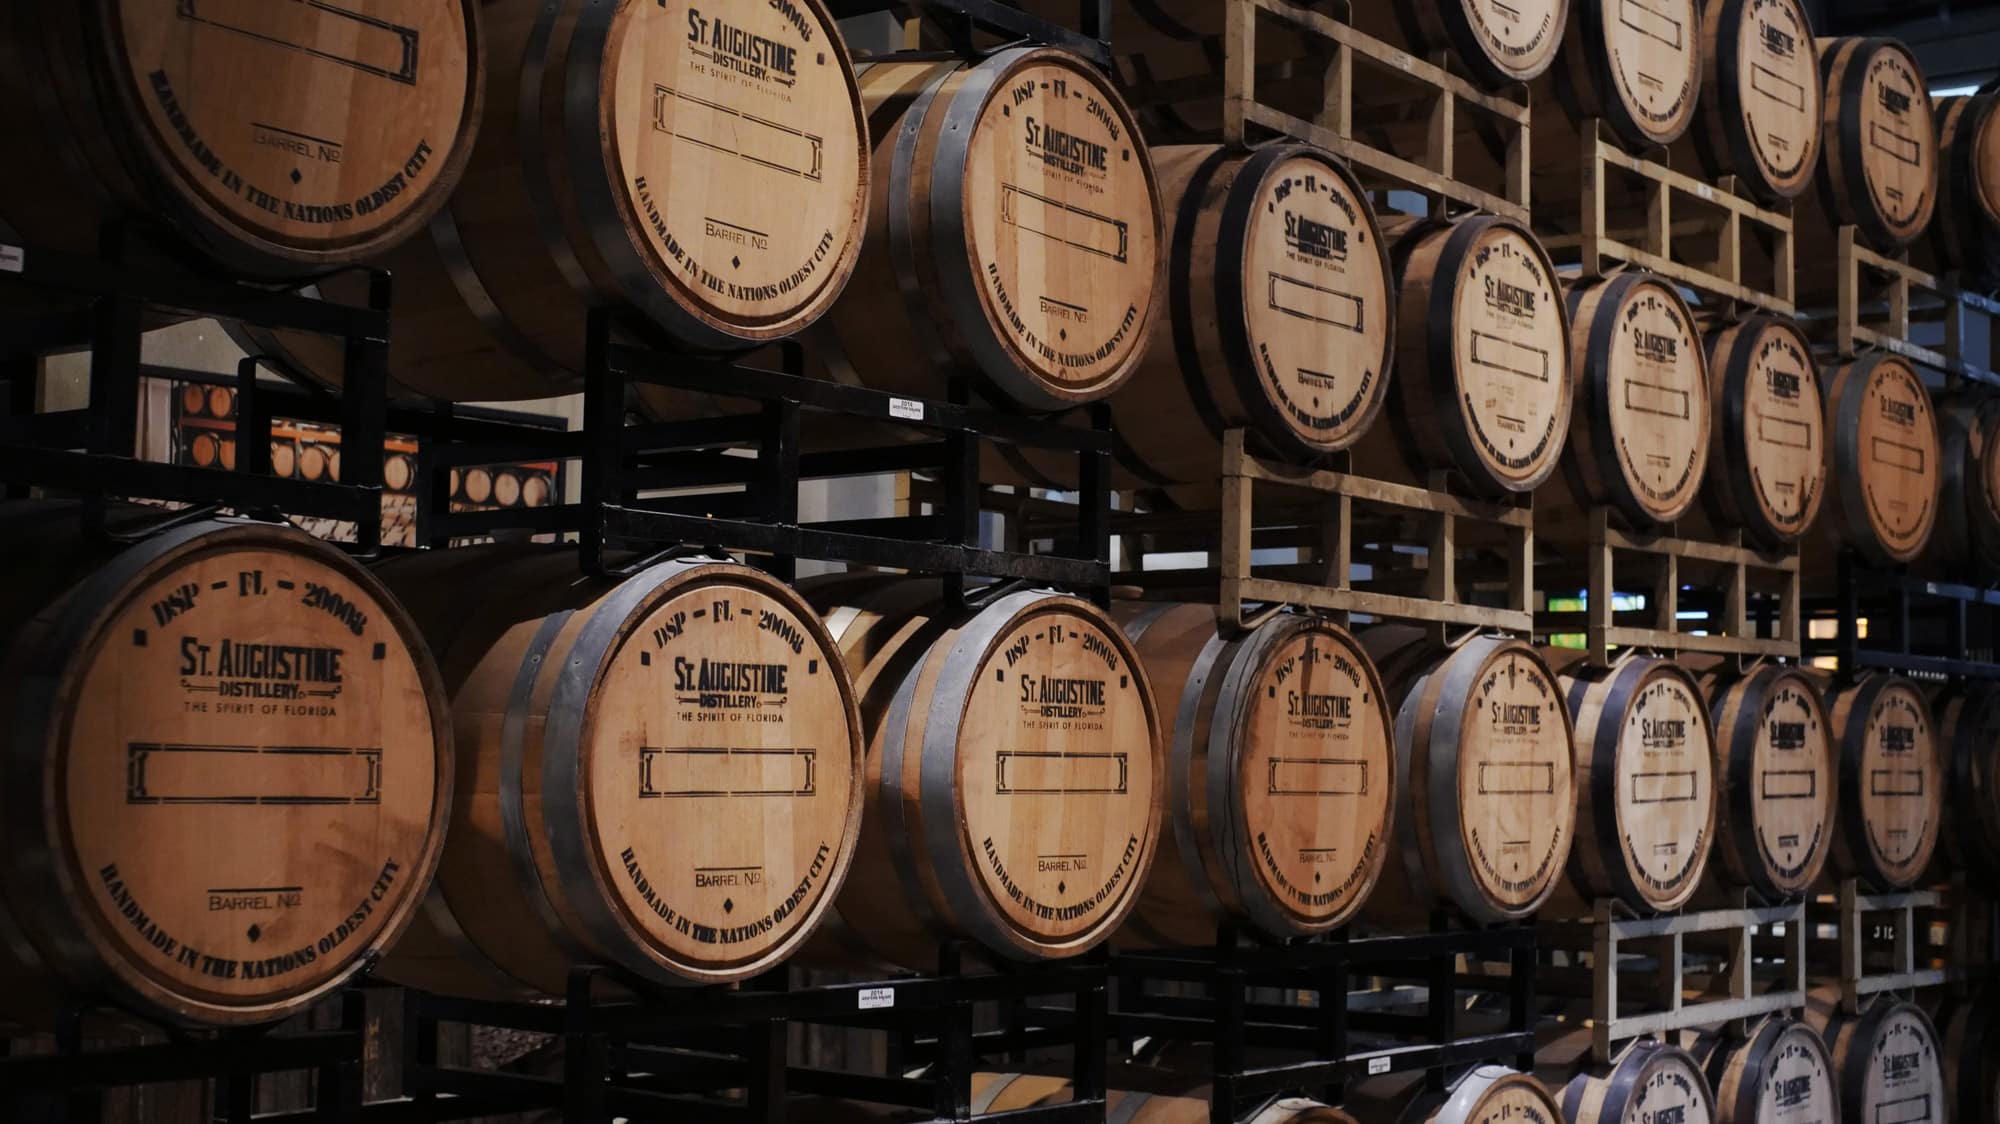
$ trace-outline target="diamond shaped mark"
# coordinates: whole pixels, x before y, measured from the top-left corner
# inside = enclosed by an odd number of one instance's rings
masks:
[[[260,926],[253,924],[248,929],[246,934],[249,940],[254,943],[261,939],[262,933]]]
[[[1058,887],[1058,893],[1061,894],[1066,892],[1066,883],[1059,880]]]
[[[289,178],[295,184],[301,183],[303,177],[301,172],[296,168],[291,171]]]
[[[740,268],[740,256],[732,256],[732,268]]]
[[[725,899],[723,906],[725,913],[733,913],[733,899]]]

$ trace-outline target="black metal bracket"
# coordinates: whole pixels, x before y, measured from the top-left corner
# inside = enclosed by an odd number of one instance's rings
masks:
[[[975,42],[975,32],[985,32],[1002,38],[1001,47],[1031,44],[1056,45],[1085,57],[1101,69],[1110,68],[1111,0],[1075,0],[1078,14],[1074,24],[1068,26],[1040,18],[1001,0],[905,0],[907,6],[934,20],[952,43],[954,54],[974,58],[998,48],[980,48]],[[837,18],[880,12],[893,6],[890,0],[829,0],[829,8]]]
[[[459,1119],[458,1106],[486,1105],[511,1097],[511,1111],[559,1107],[566,1121],[597,1124],[615,1117],[776,1124],[787,1119],[791,1096],[829,1096],[927,1111],[940,1121],[972,1121],[971,1078],[981,1059],[1056,1046],[1072,1051],[1075,1097],[1067,1104],[1007,1113],[1007,1119],[1046,1124],[1103,1119],[1108,1031],[1108,975],[1104,956],[966,972],[964,960],[973,951],[953,942],[941,948],[938,973],[877,981],[793,988],[784,968],[744,985],[670,992],[646,987],[609,969],[585,966],[572,972],[563,1006],[457,999],[410,992],[405,1083],[416,1109]],[[436,1053],[437,1027],[445,1022],[540,1032],[561,1038],[564,1053],[561,1077],[540,1077],[439,1066]],[[793,1023],[887,1031],[901,1043],[894,1070],[924,1069],[922,1077],[824,1070],[790,1064],[786,1030]],[[975,1034],[974,1007],[999,1004],[1013,1016],[1005,1029]],[[1068,999],[1069,1007],[1047,1007],[1027,1000]]]
[[[1450,1070],[1489,1061],[1533,1070],[1536,938],[1533,924],[1477,929],[1452,929],[1443,918],[1434,918],[1433,931],[1423,935],[1355,937],[1345,928],[1318,939],[1283,943],[1223,925],[1214,946],[1203,949],[1123,952],[1112,960],[1116,985],[1112,1024],[1127,1040],[1145,1036],[1209,1044],[1210,1118],[1218,1124],[1235,1120],[1274,1097],[1304,1093],[1338,1106],[1349,1082],[1383,1073],[1422,1070],[1433,1088],[1442,1088]],[[1347,999],[1354,979],[1364,976],[1407,981],[1423,999],[1421,1013],[1351,1010]],[[1507,1014],[1504,1031],[1463,1033],[1458,996],[1463,989],[1504,993]],[[1317,1001],[1309,1006],[1254,1001],[1251,991],[1262,987],[1314,993]],[[1509,966],[1506,976],[1467,978],[1457,971],[1459,956]],[[1205,995],[1166,995],[1154,985],[1197,985]],[[1261,1056],[1275,1050],[1307,1054],[1306,1060],[1274,1063]]]

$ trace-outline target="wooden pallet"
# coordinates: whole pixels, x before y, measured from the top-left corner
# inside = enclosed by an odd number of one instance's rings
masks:
[[[1749,546],[1740,532],[1728,532],[1721,542],[1678,537],[1670,533],[1639,534],[1616,527],[1604,507],[1591,512],[1585,549],[1588,563],[1583,628],[1590,660],[1608,666],[1618,648],[1799,660],[1802,648],[1800,556],[1797,549],[1775,553]],[[1683,584],[1710,585],[1699,578],[1720,574],[1721,608],[1710,616],[1707,634],[1692,633],[1680,618]],[[1644,627],[1618,623],[1615,594],[1634,592],[1629,576],[1636,567],[1650,567],[1647,610],[1652,622]],[[1760,591],[1777,597],[1776,636],[1758,636],[1750,611],[1751,596]],[[1543,611],[1540,632],[1573,633],[1573,617]],[[1621,587],[1619,573],[1622,567],[1628,576]]]
[[[1746,893],[1740,907],[1639,918],[1614,900],[1599,900],[1589,921],[1543,925],[1544,931],[1567,932],[1573,946],[1587,942],[1590,951],[1592,1052],[1598,1062],[1609,1062],[1623,1043],[1631,1039],[1733,1021],[1746,1023],[1773,1013],[1802,1009],[1806,998],[1806,947],[1805,902],[1765,905]],[[1727,996],[1687,1000],[1686,938],[1703,934],[1722,934],[1730,943]],[[1620,982],[1620,956],[1653,955],[1658,963],[1656,1003],[1635,1013]],[[1760,991],[1752,970],[1760,957],[1752,952],[1755,937],[1779,927],[1784,929],[1782,980],[1778,987]],[[1767,964],[1774,959],[1766,948],[1762,957]]]
[[[1967,360],[1968,342],[1993,335],[2000,326],[2000,301],[1960,289],[1948,279],[1911,266],[1907,253],[1886,256],[1859,241],[1855,226],[1842,226],[1837,235],[1837,303],[1834,308],[1816,310],[1801,317],[1811,335],[1842,359],[1852,359],[1871,349],[1886,351],[1945,374],[1948,379],[2000,385],[2000,374]],[[1914,342],[1913,329],[1931,325],[1943,336],[1936,346]],[[1974,331],[1974,323],[1984,319],[1985,331]]]
[[[1581,127],[1579,160],[1583,191],[1575,209],[1540,208],[1535,221],[1547,249],[1560,262],[1577,264],[1585,278],[1598,278],[1629,264],[1658,273],[1711,299],[1789,317],[1796,309],[1792,213],[1759,205],[1740,190],[1735,177],[1724,177],[1713,185],[1653,160],[1628,153],[1607,137],[1602,124],[1594,119]],[[1638,226],[1620,225],[1611,204],[1643,199],[1643,220]],[[1755,242],[1759,253],[1745,252]]]
[[[1525,224],[1529,221],[1531,156],[1529,103],[1524,88],[1506,95],[1488,93],[1446,69],[1442,58],[1421,58],[1367,36],[1350,25],[1287,0],[1222,0],[1226,9],[1222,87],[1223,141],[1236,145],[1250,144],[1272,134],[1304,140],[1343,157],[1370,188],[1405,188],[1425,195],[1431,215],[1471,208],[1503,215]],[[1323,108],[1310,121],[1259,98],[1256,39],[1263,22],[1276,21],[1317,40],[1327,55]],[[1357,83],[1372,88],[1392,84],[1423,107],[1426,139],[1421,151],[1393,151],[1358,140],[1355,128]],[[1474,118],[1498,135],[1506,153],[1505,183],[1496,191],[1456,179],[1454,150],[1465,118]],[[1134,90],[1134,100],[1144,101],[1150,94]]]

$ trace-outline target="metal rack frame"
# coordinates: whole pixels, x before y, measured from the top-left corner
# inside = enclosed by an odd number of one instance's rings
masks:
[[[255,1114],[255,1081],[261,1075],[300,1071],[314,1072],[317,1109],[296,1119],[353,1120],[361,1113],[367,1018],[363,994],[352,990],[342,996],[339,1028],[300,1031],[261,1027],[198,1034],[165,1027],[166,1042],[91,1050],[84,1043],[83,1022],[98,1009],[79,1004],[61,1012],[54,1038],[54,1053],[0,1056],[0,1116],[26,1110],[33,1099],[58,1102],[55,1119],[82,1123],[98,1119],[101,1097],[110,1090],[166,1082],[207,1080],[213,1082],[216,1124],[248,1124],[273,1118]],[[113,1011],[112,1017],[130,1022],[131,1016]]]
[[[1838,673],[1851,676],[1869,668],[1933,677],[2000,679],[2000,661],[1966,658],[1975,649],[1994,654],[1991,646],[2000,641],[2000,589],[1926,580],[1869,566],[1850,551],[1842,551],[1838,562],[1834,597],[1813,599],[1808,606],[1814,619],[1833,619],[1836,633],[1832,638],[1806,641],[1806,655],[1832,655]],[[1917,637],[1916,618],[1921,612],[1942,618],[1944,634],[1933,651]],[[1858,623],[1864,617],[1870,622],[1869,637],[1860,637]]]
[[[1853,359],[1870,350],[1882,350],[1945,374],[1949,383],[1963,381],[2000,386],[2000,373],[1965,361],[1971,321],[1985,319],[1989,337],[2000,323],[2000,301],[1959,288],[1949,279],[1912,267],[1907,252],[1889,256],[1865,246],[1853,225],[1842,225],[1837,232],[1837,302],[1832,309],[1818,309],[1802,318],[1818,340],[1842,359]],[[1922,346],[1911,339],[1912,323],[1937,323],[1944,337],[1939,347]]]
[[[455,999],[412,992],[406,1043],[406,1077],[414,1109],[444,1120],[478,1114],[470,1109],[505,1098],[515,1110],[558,1107],[572,1124],[602,1124],[618,1114],[695,1121],[782,1124],[792,1094],[824,1095],[931,1111],[939,1121],[971,1121],[971,1080],[979,1058],[1061,1045],[1071,1049],[1076,1096],[1070,1103],[1005,1113],[1005,1119],[1048,1124],[1102,1120],[1108,1059],[1107,969],[1102,955],[1034,965],[996,965],[988,973],[964,970],[975,950],[956,941],[942,945],[938,973],[804,988],[787,987],[785,968],[737,988],[703,988],[671,993],[644,989],[604,968],[574,969],[563,1006]],[[533,1031],[562,1037],[565,1049],[563,1076],[545,1078],[441,1066],[436,1056],[437,1025],[447,1022]],[[931,1069],[924,1077],[850,1073],[790,1065],[786,1028],[795,1023],[888,1031],[905,1043],[904,1061]],[[1006,1003],[1015,1023],[998,1031],[974,1033],[972,1007],[984,1003]],[[1057,1009],[1026,1003],[1028,999],[1068,996],[1073,1006]],[[606,983],[634,989],[630,995],[606,999]],[[717,1095],[735,1090],[742,1095],[725,1101]]]
[[[9,385],[5,415],[0,415],[0,481],[9,496],[24,495],[28,486],[77,492],[96,502],[110,495],[351,520],[357,524],[356,551],[367,556],[379,550],[382,467],[379,458],[357,458],[342,483],[281,479],[268,476],[268,442],[249,448],[237,471],[149,462],[136,458],[139,390],[141,379],[158,376],[141,360],[141,336],[152,321],[175,316],[210,316],[251,326],[332,336],[345,343],[343,386],[337,398],[324,391],[346,439],[365,449],[383,445],[386,415],[389,277],[371,273],[369,307],[357,308],[127,262],[122,249],[132,238],[117,230],[106,231],[103,254],[87,255],[0,244],[0,286],[19,286],[53,307],[0,321],[0,378]],[[81,344],[91,347],[88,408],[36,413],[34,398],[41,357],[47,350]],[[245,359],[234,379],[243,416],[258,416],[260,363]]]
[[[1452,929],[1441,916],[1427,935],[1355,937],[1345,930],[1311,941],[1279,944],[1224,926],[1212,948],[1124,952],[1112,958],[1117,987],[1111,1021],[1123,1037],[1155,1036],[1210,1043],[1210,1119],[1222,1124],[1274,1096],[1307,1092],[1337,1106],[1348,1082],[1384,1073],[1423,1070],[1432,1088],[1443,1088],[1448,1068],[1496,1060],[1533,1070],[1536,934],[1533,924],[1477,929]],[[1349,1009],[1351,982],[1362,976],[1411,979],[1425,1000],[1423,1013]],[[1458,991],[1469,988],[1505,994],[1506,1030],[1462,1035]],[[1317,1005],[1299,1006],[1252,1002],[1250,988],[1279,988],[1316,992]],[[1310,1050],[1315,1059],[1281,1064],[1251,1064],[1252,1052],[1267,1047]],[[1506,976],[1469,976],[1459,971],[1459,958],[1510,965]],[[1148,983],[1199,985],[1208,993],[1201,997],[1169,996],[1147,990]],[[1362,1042],[1356,1032],[1394,1039],[1391,1045]]]
[[[1723,177],[1712,185],[1658,161],[1627,152],[1608,138],[1602,122],[1591,118],[1579,130],[1582,191],[1577,210],[1538,214],[1538,224],[1575,232],[1543,237],[1544,246],[1560,261],[1575,260],[1586,278],[1604,277],[1621,265],[1639,266],[1675,282],[1724,301],[1788,317],[1797,310],[1793,217],[1789,211],[1761,206],[1743,194],[1735,177]],[[1613,228],[1607,206],[1613,190],[1638,186],[1644,215],[1641,227]],[[1770,278],[1750,278],[1743,246],[1748,238],[1765,242],[1771,262]],[[1688,245],[1694,238],[1713,238],[1716,243],[1714,258],[1697,258]],[[1767,280],[1761,289],[1752,280]]]
[[[1597,900],[1590,921],[1545,924],[1544,928],[1566,930],[1587,940],[1590,953],[1592,1052],[1598,1062],[1609,1062],[1625,1040],[1732,1021],[1745,1023],[1769,1014],[1804,1008],[1807,992],[1805,900],[1774,904],[1762,903],[1745,890],[1742,906],[1641,918],[1614,900]],[[1729,997],[1686,1002],[1684,944],[1689,935],[1725,933],[1733,946],[1729,961]],[[1639,1012],[1624,1013],[1628,994],[1622,989],[1619,961],[1623,945],[1644,941],[1661,941],[1655,1005]],[[1787,987],[1759,994],[1754,973],[1756,932],[1777,925],[1786,926]]]
[[[1840,881],[1833,903],[1834,922],[1838,927],[1839,968],[1838,973],[1843,1010],[1857,1012],[1875,995],[1892,992],[1906,995],[1918,989],[1947,983],[1947,970],[1917,967],[1919,951],[1926,945],[1924,925],[1917,911],[1937,908],[1941,897],[1933,890],[1879,894],[1864,893],[1855,878]],[[1866,953],[1870,929],[1879,933],[1884,926],[1879,919],[1886,917],[1894,964],[1886,973],[1870,970]]]

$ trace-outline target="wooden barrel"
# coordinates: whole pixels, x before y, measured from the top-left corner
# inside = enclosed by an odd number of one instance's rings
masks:
[[[1070,1079],[1053,1075],[1009,1073],[974,1073],[969,1110],[974,1117],[1018,1110],[1067,1104],[1074,1098]],[[1196,1085],[1180,1094],[1122,1089],[1106,1090],[1105,1124],[1208,1124],[1211,1118],[1209,1088]],[[1355,1124],[1355,1119],[1343,1110],[1304,1098],[1276,1097],[1237,1118],[1244,1124]],[[1174,1084],[1170,1075],[1146,1075],[1152,1082]],[[1113,1081],[1136,1074],[1136,1067],[1125,1067],[1123,1072],[1113,1074]]]
[[[1820,1031],[1833,1059],[1842,1120],[1904,1124],[1949,1124],[1954,1118],[1947,1098],[1941,1042],[1933,1023],[1918,1006],[1886,996],[1878,997],[1857,1014],[1841,1010],[1837,989],[1823,988],[1810,992],[1806,1018]]]
[[[216,435],[204,432],[196,435],[190,443],[189,452],[194,463],[200,467],[213,467],[221,460],[221,441]]]
[[[1606,669],[1572,665],[1559,679],[1573,722],[1577,782],[1576,841],[1568,857],[1565,905],[1585,911],[1594,899],[1612,898],[1641,913],[1673,911],[1684,905],[1699,887],[1713,842],[1716,798],[1712,728],[1701,690],[1690,673],[1671,660],[1628,654]]]
[[[412,918],[437,867],[452,790],[451,724],[438,671],[414,625],[378,581],[341,553],[288,527],[238,520],[186,520],[151,509],[114,510],[111,529],[131,545],[80,529],[74,504],[0,504],[0,529],[35,548],[0,555],[0,713],[7,714],[5,852],[0,879],[8,941],[0,951],[3,1015],[46,1024],[66,997],[113,1003],[150,1019],[195,1026],[269,1023],[306,1010],[367,969]]]
[[[1609,1065],[1589,1068],[1571,1078],[1558,1095],[1565,1124],[1653,1124],[1662,1120],[1682,1124],[1713,1124],[1715,1107],[1709,1081],[1694,1057],[1682,1049],[1650,1038],[1631,1041]]]
[[[940,600],[936,582],[843,574],[803,584],[806,594],[824,615],[855,677],[869,734],[867,811],[857,863],[818,950],[831,958],[922,967],[934,963],[940,940],[968,937],[1009,960],[1035,960],[1081,954],[1113,933],[1136,903],[1157,851],[1163,797],[1162,734],[1150,683],[1125,635],[1105,613],[1076,598],[1026,590],[999,595],[975,610],[950,610]]]
[[[1909,887],[1926,871],[1938,841],[1942,808],[1941,767],[1931,705],[1914,684],[1897,676],[1876,673],[1827,694],[1830,723],[1836,737],[1840,799],[1830,869],[1836,876],[1857,878],[1873,890],[1893,892]]]
[[[1699,499],[1711,436],[1707,355],[1692,313],[1673,285],[1651,275],[1629,272],[1572,287],[1568,295],[1575,408],[1571,415],[1563,473],[1571,508],[1608,505],[1629,524],[1641,530],[1680,519]]]
[[[1347,631],[1323,619],[1285,614],[1246,634],[1221,635],[1213,605],[1128,603],[1114,611],[1174,720],[1167,757],[1167,823],[1161,854],[1123,936],[1171,948],[1212,945],[1220,922],[1243,920],[1280,939],[1329,931],[1351,918],[1372,890],[1387,858],[1397,793],[1390,730],[1394,719],[1372,663]]]
[[[491,502],[493,491],[493,476],[491,470],[484,468],[469,468],[464,473],[464,493],[467,501],[476,504],[485,504]]]
[[[1307,460],[1347,448],[1375,421],[1387,394],[1397,311],[1389,256],[1368,197],[1345,165],[1319,149],[1283,143],[1250,151],[1200,146],[1156,149],[1154,155],[1174,225],[1168,259],[1169,314],[1155,317],[1143,364],[1112,402],[1121,463],[1138,484],[1206,483],[1212,491],[1220,472],[1220,435],[1229,428],[1247,428],[1257,453]]]
[[[1938,858],[1948,865],[1948,870],[2000,877],[2000,689],[1959,683],[1942,691],[1932,700],[1948,798],[1944,801]]]
[[[412,490],[416,482],[417,474],[416,460],[412,457],[402,454],[394,454],[385,458],[383,474],[385,487],[391,492],[407,492]]]
[[[832,311],[830,331],[857,379],[886,390],[937,398],[952,369],[976,371],[1005,397],[1033,409],[1059,409],[1108,396],[1136,371],[1161,300],[1165,243],[1160,192],[1149,156],[1129,111],[1106,77],[1082,59],[1061,50],[1014,48],[978,62],[877,62],[860,68],[861,93],[875,128],[874,175],[864,247],[850,296]]]
[[[1408,795],[1395,818],[1395,854],[1366,906],[1368,917],[1390,923],[1428,917],[1435,908],[1451,908],[1482,924],[1530,917],[1554,890],[1571,849],[1576,807],[1569,718],[1552,671],[1532,647],[1518,641],[1480,635],[1442,652],[1429,647],[1413,627],[1384,625],[1363,634],[1364,649],[1375,662],[1394,704],[1398,788]]]
[[[1927,546],[1938,518],[1942,455],[1938,429],[1929,392],[1915,370],[1903,359],[1882,352],[1835,369],[1829,379],[1827,410],[1831,467],[1825,516],[1821,523],[1830,546],[1851,549],[1873,566],[1894,566],[1915,560]]]
[[[1780,550],[1797,541],[1813,524],[1824,498],[1828,462],[1819,368],[1808,341],[1794,321],[1759,315],[1726,326],[1709,337],[1710,454],[1703,494],[1705,514],[1717,525],[1742,530],[1756,544]]]
[[[1939,514],[1930,548],[1931,560],[1935,568],[1951,576],[1962,576],[1984,585],[1984,576],[2000,567],[2000,398],[1975,402],[1962,400],[1945,404],[1938,412],[1940,448],[1940,483]]]
[[[290,478],[297,472],[299,447],[295,441],[280,439],[271,442],[270,461],[273,476],[281,478]]]
[[[1825,705],[1813,680],[1792,667],[1762,663],[1745,673],[1717,672],[1702,677],[1715,736],[1718,801],[1714,871],[1732,885],[1749,887],[1768,899],[1786,898],[1810,890],[1824,868],[1832,842],[1837,803],[1834,747]]]
[[[1852,37],[1818,40],[1824,99],[1822,161],[1818,180],[1823,209],[1838,223],[1855,225],[1861,238],[1880,251],[1895,252],[1923,235],[1930,225],[1937,200],[1938,158],[1937,136],[1930,97],[1919,65],[1903,43],[1888,39]]]
[[[162,219],[180,244],[227,270],[262,279],[301,277],[367,261],[422,230],[461,178],[479,121],[483,73],[480,4],[458,0],[414,6],[382,0],[353,0],[344,4],[272,4],[243,0],[52,5],[14,0],[0,14],[0,90],[13,110],[0,130],[16,168],[37,170],[0,181],[0,220],[37,244],[93,253],[104,225],[135,213]]]
[[[1990,984],[1964,995],[1947,993],[1935,1011],[1934,1025],[1940,1033],[1946,1101],[1938,1119],[1956,1121],[1960,1124],[1993,1124],[2000,1119],[2000,1022],[1994,1015],[2000,1007],[2000,998]]]
[[[1985,94],[1936,98],[1935,113],[1938,147],[1938,195],[1933,224],[1926,246],[1936,272],[1959,272],[1969,287],[1991,287],[2000,268],[2000,112],[2000,95]]]
[[[397,274],[391,376],[406,386],[443,399],[530,399],[574,390],[582,377],[587,312],[598,305],[622,308],[648,329],[647,345],[711,352],[737,351],[793,335],[818,320],[841,291],[857,260],[868,201],[868,127],[845,47],[822,0],[717,7],[694,0],[609,4],[580,0],[492,0],[484,9],[493,67],[486,117],[464,184],[424,237],[387,261]],[[324,381],[339,381],[340,351],[321,338],[257,335],[252,341]],[[324,294],[361,303],[358,280],[323,283]]]
[[[494,478],[494,500],[499,506],[506,507],[518,506],[521,498],[521,479],[514,471],[499,471]]]
[[[1557,1124],[1562,1119],[1559,1107],[1545,1086],[1533,1077],[1495,1064],[1473,1066],[1449,1080],[1443,1089],[1431,1089],[1424,1072],[1405,1072],[1350,1085],[1344,1108],[1365,1124]]]
[[[1572,414],[1568,322],[1555,269],[1536,237],[1525,227],[1494,215],[1473,215],[1451,224],[1410,227],[1394,247],[1399,295],[1396,373],[1390,384],[1390,427],[1376,427],[1363,458],[1377,467],[1455,472],[1474,492],[1496,498],[1532,490],[1556,471]]]
[[[1555,95],[1572,121],[1580,125],[1591,118],[1603,121],[1616,142],[1636,151],[1672,144],[1687,131],[1694,118],[1703,72],[1701,17],[1693,0],[1575,0],[1558,65],[1553,70]]]
[[[1716,1124],[1817,1124],[1839,1120],[1838,1098],[1832,1058],[1819,1034],[1807,1023],[1780,1014],[1766,1017],[1741,1036],[1728,1029],[1708,1031],[1697,1037],[1689,1052],[1700,1062],[1713,1090]]]
[[[853,687],[828,634],[811,609],[784,584],[748,567],[705,560],[662,562],[617,582],[578,579],[573,553],[554,547],[511,545],[424,552],[386,563],[382,574],[413,606],[444,667],[459,738],[460,792],[432,906],[393,952],[384,972],[401,983],[449,994],[504,997],[564,994],[568,971],[576,963],[605,963],[665,986],[730,982],[767,971],[799,947],[829,908],[853,854],[861,806],[862,743]]]
[[[1750,194],[1766,203],[1784,203],[1809,189],[1817,167],[1822,128],[1823,101],[1814,35],[1802,0],[1713,0],[1703,9],[1700,34],[1704,61],[1698,110],[1689,133],[1702,166],[1711,178],[1733,175]]]
[[[522,499],[525,506],[532,507],[549,506],[552,498],[552,485],[549,477],[537,474],[529,476],[525,481],[522,488]]]

